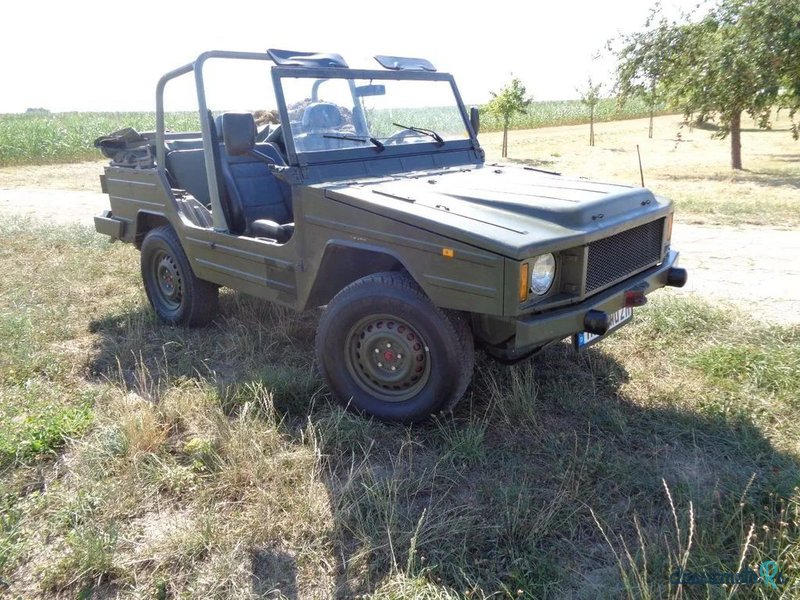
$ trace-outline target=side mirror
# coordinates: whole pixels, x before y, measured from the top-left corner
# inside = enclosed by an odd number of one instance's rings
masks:
[[[478,107],[470,107],[470,121],[472,128],[476,135],[479,133],[480,125],[480,120],[479,111]]]

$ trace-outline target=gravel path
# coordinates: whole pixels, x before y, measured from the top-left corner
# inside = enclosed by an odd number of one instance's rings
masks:
[[[681,252],[681,265],[689,270],[689,281],[684,290],[708,298],[730,301],[741,305],[757,318],[767,321],[785,323],[800,323],[800,231],[762,228],[742,228],[708,227],[677,222],[674,227],[673,246]],[[94,192],[41,189],[13,188],[0,190],[0,215],[18,214],[62,224],[77,223],[93,226],[93,215],[108,207],[106,195]]]

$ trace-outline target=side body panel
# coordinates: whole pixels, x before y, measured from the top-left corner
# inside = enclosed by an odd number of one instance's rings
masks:
[[[234,235],[194,225],[182,213],[169,185],[156,169],[140,170],[109,166],[103,178],[103,188],[109,195],[112,218],[121,223],[119,239],[139,246],[148,229],[167,222],[176,230],[193,270],[199,278],[293,307],[297,304],[296,283],[297,249],[303,234],[298,231],[288,243],[279,245],[269,241]]]
[[[156,171],[108,167],[103,184],[110,198],[113,218],[122,223],[120,239],[140,245],[148,227],[169,222],[177,232],[195,274],[202,279],[301,310],[327,303],[331,296],[360,275],[390,268],[405,268],[438,307],[502,316],[505,281],[505,259],[500,256],[364,209],[326,197],[323,188],[295,186],[293,192],[295,230],[291,239],[283,245],[266,240],[234,235],[194,225],[184,216],[167,183]],[[347,260],[367,261],[371,264],[348,265]],[[312,293],[324,288],[327,293]]]
[[[504,258],[460,242],[455,242],[421,228],[408,225],[379,214],[326,197],[322,188],[307,187],[296,190],[295,204],[296,236],[298,229],[303,230],[304,248],[304,268],[298,278],[299,308],[311,308],[314,304],[308,304],[316,278],[336,277],[336,272],[326,273],[322,268],[326,255],[338,247],[354,248],[369,253],[388,255],[409,272],[436,305],[445,308],[502,315],[504,278]]]

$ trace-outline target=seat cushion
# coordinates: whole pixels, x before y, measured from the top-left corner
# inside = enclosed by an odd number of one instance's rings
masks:
[[[266,164],[256,158],[246,157],[228,157],[227,172],[230,177],[225,179],[229,189],[234,188],[241,204],[246,222],[263,219],[280,223],[287,223],[293,221],[287,200],[284,196],[287,191],[282,183],[275,177]]]
[[[262,237],[276,240],[279,243],[285,243],[290,239],[294,229],[294,223],[283,224],[279,224],[273,221],[262,219],[251,222],[248,233],[254,237]]]

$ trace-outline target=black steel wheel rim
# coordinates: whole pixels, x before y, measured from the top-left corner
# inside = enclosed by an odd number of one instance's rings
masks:
[[[177,262],[172,255],[162,250],[155,253],[152,260],[153,274],[155,282],[155,291],[163,305],[170,310],[175,311],[180,308],[183,296],[183,283],[180,271]]]
[[[348,369],[360,387],[380,400],[392,402],[401,402],[413,398],[426,384],[430,378],[431,364],[427,343],[417,330],[404,320],[388,315],[373,315],[358,322],[350,331],[347,337],[345,352]]]

